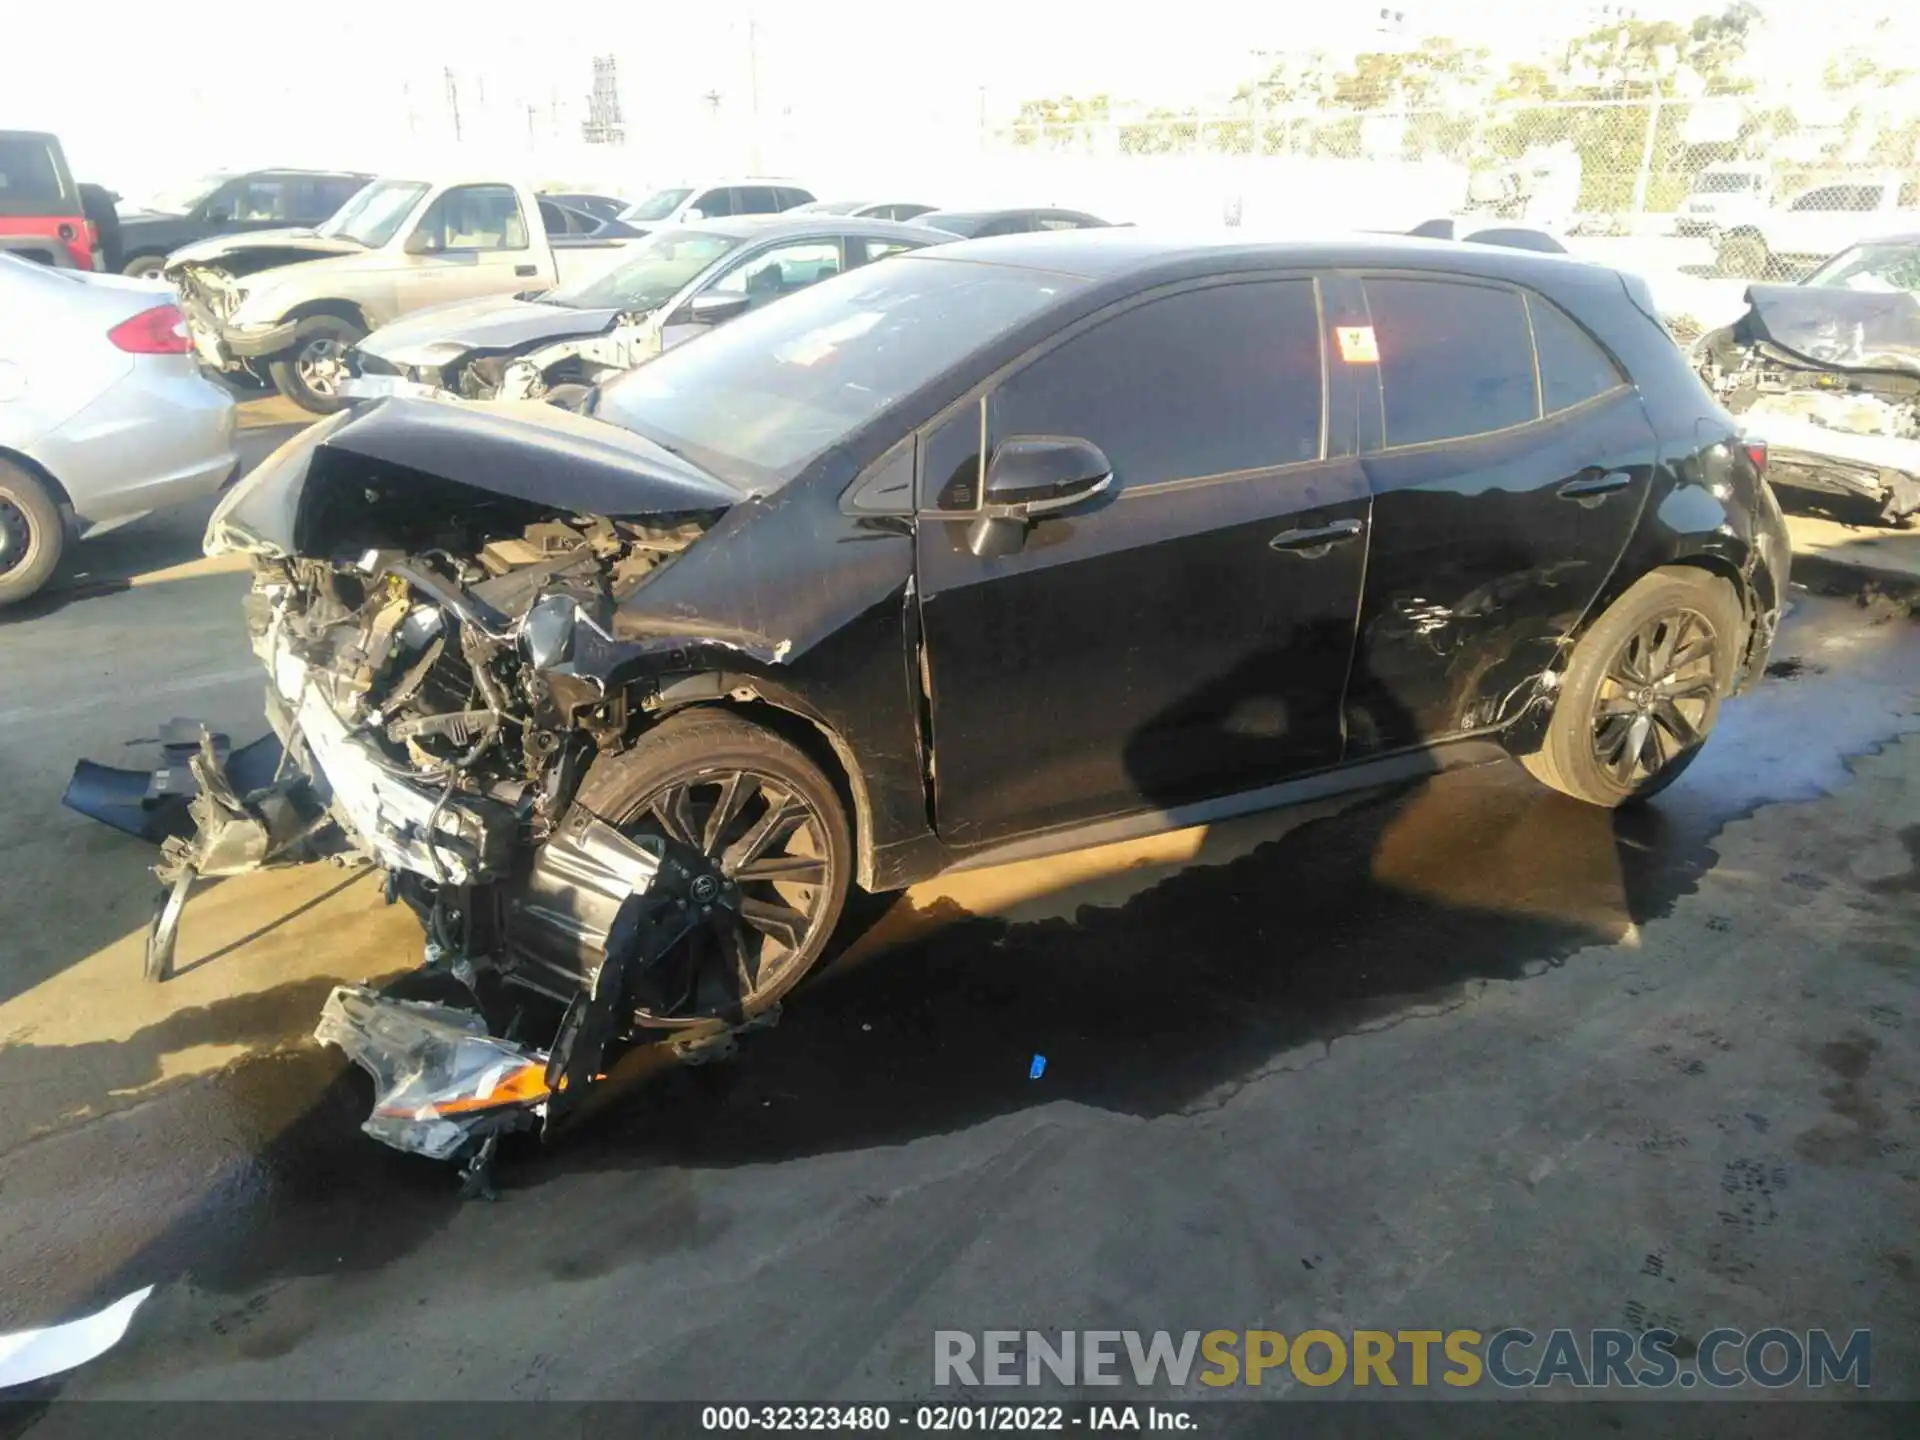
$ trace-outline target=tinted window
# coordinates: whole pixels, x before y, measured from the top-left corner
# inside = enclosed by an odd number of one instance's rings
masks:
[[[24,215],[78,212],[79,205],[70,187],[62,160],[46,137],[30,134],[0,135],[0,214]]]
[[[528,248],[528,236],[515,191],[507,185],[458,186],[443,193],[428,210],[420,223],[419,232],[434,238],[438,249],[452,251],[482,251],[521,250]]]
[[[289,183],[276,177],[250,177],[215,199],[214,209],[230,219],[242,222],[286,221],[291,217]]]
[[[689,208],[699,210],[703,218],[716,218],[729,216],[736,213],[734,192],[723,187],[707,191],[694,200]]]
[[[1003,217],[990,221],[980,227],[976,234],[981,237],[1022,233],[1028,233],[1032,227],[1032,217],[1023,214]]]
[[[777,212],[781,207],[772,188],[764,186],[742,186],[735,189],[737,214],[765,214]]]
[[[1020,435],[1074,436],[1090,440],[1108,454],[1122,487],[1254,469],[1318,458],[1321,452],[1322,380],[1317,311],[1312,281],[1290,280],[1215,286],[1147,301],[1077,335],[1022,370],[993,394],[990,407],[994,440]]]
[[[775,191],[778,208],[784,210],[812,202],[813,198],[809,192],[795,188],[779,188]]]
[[[1385,416],[1385,444],[1397,446],[1464,437],[1530,421],[1538,415],[1533,358],[1524,303],[1515,291],[1448,281],[1368,279],[1365,283],[1378,352]]]
[[[1579,325],[1549,302],[1530,296],[1527,301],[1538,359],[1543,409],[1549,415],[1627,383],[1611,360]]]

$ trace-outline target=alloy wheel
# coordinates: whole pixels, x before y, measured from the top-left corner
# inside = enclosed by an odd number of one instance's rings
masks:
[[[298,353],[295,360],[295,370],[302,383],[315,395],[330,398],[337,394],[337,384],[347,349],[338,340],[328,337],[318,337],[308,342]]]
[[[654,831],[702,853],[716,874],[695,878],[692,898],[702,917],[683,947],[678,1003],[649,1017],[663,1022],[697,1020],[734,1007],[750,1012],[760,998],[778,992],[797,964],[816,950],[835,889],[824,818],[791,783],[764,772],[727,768],[677,777],[643,797],[625,828],[630,835]]]
[[[1594,759],[1610,780],[1625,789],[1636,789],[1704,740],[1706,721],[1719,680],[1714,671],[1719,641],[1708,618],[1692,610],[1672,610],[1653,617],[1634,631],[1609,663],[1596,696],[1592,727]]]

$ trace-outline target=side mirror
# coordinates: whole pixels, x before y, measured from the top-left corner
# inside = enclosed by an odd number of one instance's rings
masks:
[[[1083,439],[1058,437],[1024,437],[1005,440],[994,452],[989,463],[985,482],[984,509],[988,516],[1024,520],[1064,510],[1104,491],[1112,483],[1112,464],[1098,447]]]
[[[686,304],[675,318],[684,323],[712,326],[722,324],[746,312],[750,307],[750,299],[746,295],[717,291],[708,291],[696,295]]]
[[[682,220],[690,222],[696,222],[706,218],[705,212],[697,207],[691,207],[682,212]]]

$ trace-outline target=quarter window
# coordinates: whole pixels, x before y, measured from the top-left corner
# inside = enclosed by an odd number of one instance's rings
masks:
[[[1393,447],[1460,438],[1526,423],[1540,414],[1525,304],[1517,291],[1450,281],[1372,278],[1364,282],[1379,355],[1379,376],[1383,391],[1386,445]]]
[[[1538,359],[1543,410],[1550,415],[1627,383],[1617,367],[1584,330],[1551,303],[1529,295],[1527,302]]]
[[[1314,282],[1304,279],[1225,284],[1168,295],[1133,307],[1050,350],[1002,385],[990,400],[995,440],[1016,435],[1074,436],[1091,441],[1107,453],[1121,487],[1273,467],[1318,458],[1322,452],[1322,364]]]

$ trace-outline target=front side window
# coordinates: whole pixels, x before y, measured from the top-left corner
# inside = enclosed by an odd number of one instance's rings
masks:
[[[1217,285],[1151,299],[1081,332],[1028,365],[992,393],[989,411],[994,442],[1021,435],[1075,437],[1090,441],[1107,454],[1120,488],[1263,469],[1317,459],[1322,455],[1322,359],[1314,284],[1306,278]]]
[[[839,274],[842,267],[839,241],[832,239],[802,241],[762,251],[734,265],[707,288],[715,293],[745,295],[757,307]]]
[[[1373,326],[1383,395],[1386,446],[1394,447],[1467,437],[1529,422],[1539,415],[1533,355],[1525,303],[1514,290],[1454,281],[1375,277],[1364,281]]]
[[[455,187],[442,194],[428,210],[415,234],[428,237],[430,248],[436,251],[511,251],[528,249],[528,235],[516,192],[510,186],[480,185]]]
[[[715,328],[694,344],[682,345],[602,386],[588,413],[661,444],[744,490],[769,490],[785,483],[812,461],[998,337],[1085,284],[1075,278],[1005,267],[973,265],[910,255],[854,271]]]
[[[895,240],[868,238],[854,238],[847,241],[850,263],[870,263],[877,260],[921,247],[920,243]]]
[[[288,183],[282,180],[271,178],[253,178],[238,185],[224,206],[230,219],[241,222],[284,221],[290,218]]]
[[[749,215],[775,213],[781,208],[773,189],[765,186],[747,186],[736,189],[737,203],[736,213]]]
[[[723,218],[736,213],[732,193],[729,189],[722,187],[705,192],[692,202],[689,210],[699,210],[701,218]]]

